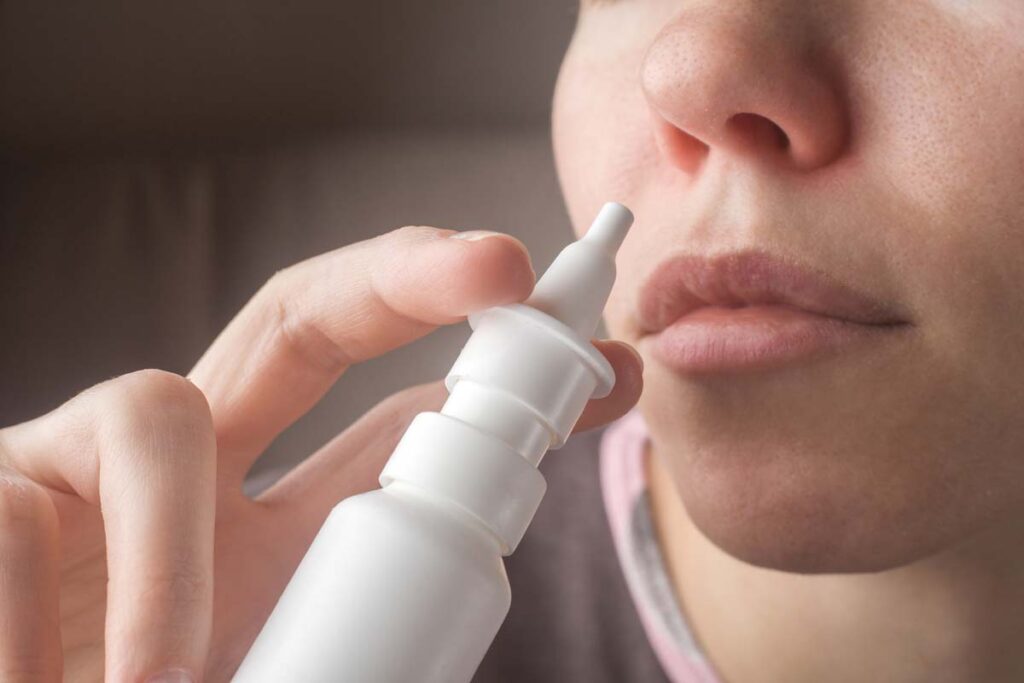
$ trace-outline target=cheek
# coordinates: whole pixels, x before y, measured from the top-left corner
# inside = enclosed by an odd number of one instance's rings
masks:
[[[971,11],[939,11],[923,2],[921,7],[905,6],[900,20],[867,41],[851,64],[851,93],[855,119],[861,121],[856,153],[863,163],[861,188],[870,184],[874,191],[853,193],[856,200],[885,211],[881,231],[869,234],[877,242],[883,242],[895,267],[903,269],[905,296],[921,309],[923,319],[951,332],[955,329],[981,334],[983,320],[998,325],[1006,320],[998,311],[1008,304],[1012,313],[1020,310],[1019,278],[1024,270],[1024,85],[1024,11],[1016,10],[1015,28],[980,22]],[[976,13],[979,17],[997,11],[987,8]]]
[[[589,47],[597,41],[587,35],[595,30],[582,24],[563,62],[556,89],[553,107],[553,139],[556,164],[570,216],[577,231],[583,229],[599,207],[606,201],[618,201],[635,208],[639,194],[646,186],[658,162],[645,101],[636,75],[640,62],[640,43],[623,52],[601,51],[597,53]]]
[[[634,294],[639,285],[639,276],[649,267],[642,250],[643,234],[654,217],[646,208],[657,204],[650,196],[656,175],[661,171],[662,165],[653,135],[647,105],[637,78],[644,43],[638,39],[631,47],[617,52],[591,49],[593,45],[607,45],[607,41],[596,37],[602,27],[594,25],[594,20],[584,17],[562,65],[553,102],[553,141],[556,164],[565,202],[576,233],[581,234],[601,206],[608,201],[618,201],[631,208],[637,216],[637,224],[617,254],[618,274],[604,317],[611,336],[632,343],[636,341],[632,329]]]
[[[865,121],[865,163],[877,189],[888,186],[889,200],[874,202],[886,208],[887,235],[879,235],[895,268],[904,274],[904,297],[916,310],[927,345],[917,362],[935,375],[919,402],[946,395],[949,410],[965,416],[980,413],[976,423],[986,425],[985,431],[966,423],[962,428],[975,437],[975,446],[998,453],[1008,437],[1016,450],[1024,447],[1015,427],[1021,406],[1019,387],[1024,383],[1024,190],[1024,55],[1023,10],[1015,10],[1015,21],[1001,24],[972,23],[958,12],[940,13],[907,9],[911,16],[897,28],[902,39],[879,37],[884,44],[861,61],[855,79],[871,84],[872,94],[857,99],[873,104],[861,112]],[[899,68],[882,68],[883,63],[904,65]]]

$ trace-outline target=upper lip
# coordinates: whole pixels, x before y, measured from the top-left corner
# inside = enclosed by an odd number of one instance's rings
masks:
[[[689,254],[678,255],[659,263],[640,289],[637,309],[639,322],[643,332],[650,333],[661,331],[693,310],[707,306],[738,307],[753,305],[783,305],[801,309],[814,314],[866,325],[892,325],[908,322],[894,307],[845,285],[824,273],[792,261],[759,251],[747,251],[722,254],[712,257]]]

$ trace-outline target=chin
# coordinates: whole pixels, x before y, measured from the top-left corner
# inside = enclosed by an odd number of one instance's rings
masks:
[[[786,572],[806,574],[878,572],[907,565],[937,552],[943,546],[937,539],[910,535],[896,523],[889,525],[867,525],[851,518],[855,511],[848,514],[825,512],[811,513],[806,509],[823,505],[824,501],[772,501],[763,498],[757,510],[742,509],[743,501],[738,497],[710,499],[704,491],[684,493],[684,503],[695,527],[713,544],[728,555],[751,565]]]
[[[670,465],[678,489],[691,522],[710,542],[729,555],[751,565],[788,572],[805,574],[878,572],[906,566],[957,546],[993,521],[988,511],[954,500],[948,488],[938,481],[889,482],[890,486],[850,472],[849,468],[830,468],[815,454],[789,452],[784,457],[738,468],[720,467],[709,458]]]
[[[1024,468],[1020,454],[1024,446],[1024,398],[1006,388],[1006,382],[1021,383],[1014,373],[982,375],[972,363],[945,361],[941,355],[912,345],[888,354],[851,354],[762,373],[693,377],[650,363],[644,373],[645,389],[638,406],[649,429],[655,453],[671,477],[692,523],[710,542],[733,557],[756,566],[797,573],[858,573],[891,570],[949,553],[1003,531],[1024,517]]]

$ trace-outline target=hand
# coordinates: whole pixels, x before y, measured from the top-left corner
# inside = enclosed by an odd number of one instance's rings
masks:
[[[524,247],[510,236],[498,235],[475,240],[449,239],[453,231],[412,226],[317,257],[277,273],[237,315],[186,378],[153,369],[137,372],[94,386],[47,415],[0,431],[0,681],[72,681],[227,681],[237,667],[330,509],[342,498],[377,487],[376,476],[415,413],[440,408],[446,394],[441,382],[414,387],[386,399],[255,500],[245,496],[240,485],[253,462],[275,437],[311,408],[349,366],[391,350],[482,307],[524,300],[535,279]],[[617,372],[615,392],[589,405],[577,429],[590,428],[624,414],[639,398],[641,365],[634,351],[619,342],[596,342]]]

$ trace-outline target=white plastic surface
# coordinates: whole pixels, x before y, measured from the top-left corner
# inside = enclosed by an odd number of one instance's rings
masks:
[[[394,485],[346,499],[332,511],[233,680],[241,682],[280,683],[452,683],[470,680],[510,608],[510,588],[495,539],[442,501],[431,500],[409,486]]]
[[[632,213],[621,204],[607,203],[602,209],[584,237],[564,249],[537,283],[527,305],[547,313],[588,340],[594,333],[615,278],[615,254],[633,221]]]
[[[237,683],[462,683],[469,682],[506,615],[511,601],[502,557],[516,549],[544,494],[545,482],[536,468],[547,449],[563,444],[590,398],[607,395],[615,380],[610,364],[590,343],[615,277],[614,256],[633,218],[621,204],[606,204],[584,238],[563,249],[525,304],[497,307],[469,316],[474,331],[445,381],[451,395],[440,412],[417,415],[381,473],[381,489],[343,500],[331,513],[234,678]]]
[[[441,411],[485,426],[490,422],[506,423],[525,409],[529,418],[544,426],[551,435],[538,451],[520,451],[535,466],[548,448],[562,446],[589,398],[602,398],[610,392],[614,383],[614,372],[604,356],[588,341],[560,322],[526,305],[513,304],[489,309],[469,317],[474,330],[446,378],[446,385],[452,395],[451,402],[460,394],[459,383],[468,380],[511,396],[520,404],[519,409],[492,410],[488,403],[481,400],[467,412],[458,412],[454,405],[445,404]],[[497,355],[502,362],[494,362]]]
[[[539,471],[507,444],[470,424],[444,414],[424,412],[415,418],[380,475],[381,484],[386,487],[396,481],[402,481],[445,498],[472,516],[498,540],[503,555],[511,554],[528,526],[546,490],[546,483]]]

